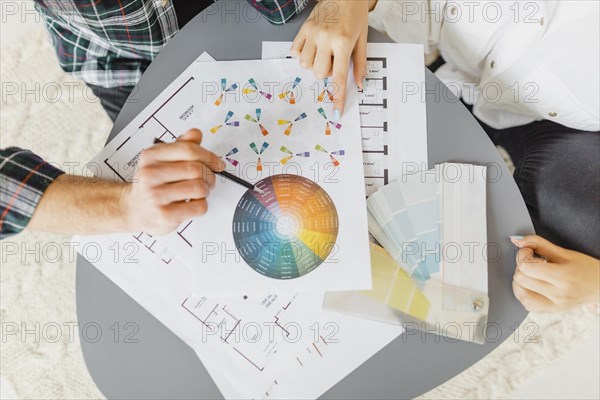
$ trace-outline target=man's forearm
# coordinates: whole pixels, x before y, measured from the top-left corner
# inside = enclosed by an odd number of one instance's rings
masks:
[[[46,188],[28,225],[27,229],[74,234],[99,234],[142,231],[152,234],[161,235],[171,232],[184,221],[204,215],[208,208],[207,199],[216,181],[214,172],[225,170],[225,163],[215,154],[201,147],[202,132],[196,129],[191,129],[182,135],[173,143],[160,143],[144,150],[140,157],[135,182],[131,183],[116,183],[98,179],[69,175],[62,175],[57,178]]]
[[[127,184],[99,180],[99,179],[64,174],[58,177],[47,189],[41,199],[29,223],[26,228],[33,230],[71,234],[90,234],[120,232],[129,231],[124,214],[122,196]]]

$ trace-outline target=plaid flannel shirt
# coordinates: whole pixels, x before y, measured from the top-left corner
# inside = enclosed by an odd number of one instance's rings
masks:
[[[63,171],[50,164],[31,152],[17,147],[10,147],[6,149],[0,149],[0,240],[19,232],[26,226],[34,212],[45,190]]]
[[[57,54],[61,68],[88,83],[104,87],[125,86],[135,85],[148,65],[163,47],[180,30],[172,0],[34,0],[37,9],[43,17]],[[306,6],[307,0],[246,0],[272,23],[283,24],[293,17]],[[227,3],[228,0],[222,0],[218,3]]]
[[[179,29],[176,14],[171,0],[34,0],[37,8],[43,18],[62,68],[87,83],[104,87],[127,86],[135,85],[148,65]],[[27,225],[45,190],[62,171],[46,162],[30,151],[13,147],[0,150],[0,240],[19,232]],[[273,24],[283,24],[292,18],[305,7],[308,0],[247,0]]]

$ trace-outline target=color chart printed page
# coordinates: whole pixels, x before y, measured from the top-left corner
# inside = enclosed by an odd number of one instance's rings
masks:
[[[358,92],[349,91],[344,114],[338,120],[333,113],[332,83],[315,80],[312,72],[300,68],[296,60],[252,60],[196,63],[194,75],[198,77],[196,92],[199,98],[198,125],[204,133],[203,146],[221,156],[228,163],[228,171],[256,185],[261,192],[250,190],[220,178],[209,200],[209,214],[194,222],[194,253],[195,291],[206,294],[225,294],[369,289],[371,285],[365,194],[363,176]]]

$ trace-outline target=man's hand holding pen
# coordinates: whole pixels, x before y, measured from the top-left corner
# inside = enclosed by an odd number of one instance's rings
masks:
[[[201,147],[202,133],[199,129],[192,129],[180,136],[175,143],[158,143],[142,152],[139,163],[139,169],[135,177],[135,182],[124,187],[121,199],[121,209],[127,225],[134,230],[142,230],[152,234],[164,234],[174,230],[182,221],[203,215],[208,211],[208,197],[215,184],[215,172],[224,171],[225,163],[217,155]]]

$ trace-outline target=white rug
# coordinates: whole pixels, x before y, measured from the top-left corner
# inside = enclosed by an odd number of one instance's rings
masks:
[[[37,339],[32,333],[22,337],[21,332],[7,336],[0,349],[0,375],[9,382],[20,399],[94,399],[103,397],[90,378],[84,363],[77,335],[69,335],[68,324],[76,322],[75,303],[75,260],[69,256],[68,237],[25,232],[2,243],[2,262],[0,268],[0,317],[4,332],[13,327],[32,329],[39,323],[42,335]],[[3,96],[1,108],[1,147],[16,145],[32,149],[47,159],[58,163],[77,162],[76,172],[102,148],[111,126],[98,102],[84,86],[60,70],[44,32],[39,30],[11,48],[3,48],[1,54],[1,80],[3,84]],[[598,316],[582,309],[573,312],[551,315],[531,315],[516,333],[489,356],[447,383],[423,396],[427,399],[466,398],[504,398],[536,372],[541,370],[585,338],[598,323]],[[6,83],[18,86],[19,94],[7,96]],[[524,339],[532,332],[532,326],[537,326],[537,332],[527,343]],[[35,88],[39,98],[22,90]],[[56,324],[61,327],[61,337],[55,338]]]

